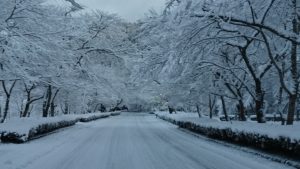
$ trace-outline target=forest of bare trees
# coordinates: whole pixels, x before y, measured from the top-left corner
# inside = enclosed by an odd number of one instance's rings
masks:
[[[264,123],[266,114],[279,115],[283,124],[291,125],[300,118],[299,109],[299,41],[300,21],[299,10],[300,2],[293,0],[282,1],[278,0],[234,0],[217,1],[209,0],[168,0],[163,13],[149,12],[146,18],[133,23],[129,23],[115,15],[107,14],[99,11],[83,14],[75,14],[84,8],[74,1],[68,1],[70,6],[66,7],[45,4],[45,0],[1,0],[0,5],[0,47],[1,91],[0,95],[1,105],[0,117],[3,124],[9,115],[24,118],[33,115],[47,117],[62,114],[91,112],[97,110],[101,103],[102,107],[114,108],[122,99],[122,106],[134,107],[140,110],[165,109],[169,106],[179,110],[198,112],[199,116],[206,114],[211,117],[225,114],[225,119],[229,120],[227,115],[237,115],[237,120],[244,121],[254,116],[258,123]]]

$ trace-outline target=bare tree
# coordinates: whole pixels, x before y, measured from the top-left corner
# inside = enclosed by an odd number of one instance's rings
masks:
[[[3,113],[3,117],[0,122],[0,123],[4,123],[8,114],[10,103],[11,96],[13,89],[15,86],[18,80],[13,80],[13,81],[10,87],[9,88],[8,90],[7,85],[5,81],[6,80],[1,80],[2,84],[2,87],[6,96],[5,106],[4,107]]]
[[[30,110],[31,104],[37,101],[42,99],[44,96],[39,97],[35,97],[31,96],[32,92],[36,87],[36,84],[32,84],[30,87],[24,82],[25,91],[27,96],[27,98],[24,109],[25,110],[21,111],[20,116],[23,117],[28,117],[31,115],[29,114]]]
[[[53,93],[53,87],[52,85],[48,85],[46,93],[46,95],[43,105],[43,117],[48,117],[50,115],[52,118],[54,115],[55,107],[56,107],[54,102],[57,95],[59,91],[59,89],[55,89],[57,90]]]

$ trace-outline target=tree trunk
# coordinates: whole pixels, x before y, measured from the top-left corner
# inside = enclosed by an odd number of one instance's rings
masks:
[[[25,106],[24,110],[22,114],[22,117],[27,117],[29,111],[30,105],[30,104],[28,101]]]
[[[255,111],[257,118],[257,122],[260,123],[265,123],[264,119],[263,110],[262,111],[264,99],[264,94],[262,88],[261,81],[256,74],[254,69],[251,64],[247,54],[247,49],[249,46],[251,42],[247,42],[249,43],[244,47],[242,48],[240,47],[239,49],[242,57],[254,81],[255,85],[255,95],[256,93],[255,100]]]
[[[282,113],[280,111],[279,115],[280,113],[281,125],[285,125],[285,120]]]
[[[297,109],[296,111],[297,111],[296,117],[297,119],[295,120],[300,121],[300,113]]]
[[[55,115],[55,106],[54,102],[51,102],[50,107],[50,113],[51,117],[54,117]]]
[[[196,106],[198,115],[200,119],[202,117],[198,103]]]
[[[34,103],[36,101],[40,100],[44,97],[42,96],[43,97],[35,98],[36,99],[28,98],[30,99],[26,101],[25,108],[22,114],[22,117],[29,117],[30,116],[29,111],[30,113],[30,108],[33,102]]]
[[[287,120],[287,125],[293,125],[295,112],[297,108],[296,109],[297,104],[298,88],[299,88],[297,64],[297,49],[298,45],[296,42],[292,42],[291,57],[291,71],[293,82],[293,92],[289,97],[289,104]],[[299,35],[299,22],[297,16],[297,1],[295,0],[293,0],[294,13],[293,24],[293,32],[298,35]],[[295,37],[294,40],[297,40]]]
[[[43,104],[43,117],[48,117],[48,114],[50,106],[52,95],[52,89],[51,85],[49,85],[47,91],[46,97]]]
[[[4,123],[7,117],[9,109],[10,99],[12,91],[17,81],[18,80],[14,80],[14,81],[9,90],[7,90],[6,86],[5,81],[2,81],[2,86],[4,91],[6,95],[6,100],[4,109],[3,113],[3,117],[0,122],[0,123]]]
[[[6,99],[4,110],[4,111],[3,115],[4,113],[2,120],[1,119],[0,123],[4,123],[5,119],[6,120],[8,114],[10,99],[10,95],[8,95]]]
[[[237,89],[237,94],[239,98],[238,103],[239,101],[239,120],[241,121],[245,121],[247,120],[246,117],[245,107],[243,101],[242,93],[241,93],[240,89]]]
[[[227,112],[225,103],[224,96],[221,96],[222,107],[225,118],[226,121],[229,121]]]
[[[21,117],[27,117],[28,111],[29,111],[30,103],[29,104],[31,96],[31,91],[34,87],[33,85],[29,90],[27,87],[26,83],[24,83],[25,87],[25,90],[27,94],[27,99],[24,110],[21,114]]]
[[[242,100],[239,100],[239,120],[242,121],[246,121],[245,109],[244,104]]]
[[[213,113],[213,108],[211,99],[211,95],[209,95],[209,113],[210,119],[212,119]]]
[[[278,104],[279,106],[277,108],[280,116],[281,124],[281,125],[285,125],[285,119],[280,109],[281,108],[279,108],[282,103],[283,88],[281,87],[280,86],[278,97]]]
[[[30,117],[32,111],[34,106],[31,106],[29,111],[28,112],[27,118],[28,117]]]
[[[257,122],[260,123],[265,123],[263,110],[264,94],[262,90],[261,84],[260,80],[257,79],[255,83],[256,91],[255,89],[256,94],[255,105],[255,111],[257,118]]]
[[[36,87],[36,85],[35,84],[31,84],[33,85],[29,88],[26,84],[27,83],[24,83],[25,89],[27,95],[27,99],[26,101],[24,110],[23,111],[23,106],[22,104],[21,110],[20,117],[26,117],[30,116],[29,111],[30,113],[30,108],[32,103],[39,100],[43,98],[43,96],[41,97],[36,98],[32,98],[31,95],[32,89],[33,91]]]
[[[290,96],[289,99],[289,105],[288,109],[287,122],[286,124],[289,125],[293,125],[295,112],[296,108],[297,98],[297,94],[294,94]]]
[[[69,114],[69,107],[68,102],[65,102],[65,106],[63,112],[64,110],[64,114]]]
[[[50,111],[52,117],[56,116],[55,115],[55,107],[56,107],[55,102],[55,98],[56,98],[59,91],[60,91],[58,88],[54,94],[53,98],[51,100],[51,104],[50,102],[51,110],[50,108],[51,113]]]

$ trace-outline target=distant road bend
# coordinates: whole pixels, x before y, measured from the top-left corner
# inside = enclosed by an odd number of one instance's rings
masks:
[[[274,162],[270,161],[242,151],[195,137],[187,133],[181,131],[175,126],[156,118],[153,115],[132,113],[125,113],[120,116],[104,119],[89,123],[82,123],[73,127],[68,128],[61,131],[26,144],[16,145],[11,144],[7,145],[0,145],[0,169],[284,169],[290,167]]]

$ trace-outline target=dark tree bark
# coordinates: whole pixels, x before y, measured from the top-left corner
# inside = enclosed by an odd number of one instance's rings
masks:
[[[290,62],[291,66],[290,70],[292,77],[292,84],[293,89],[291,91],[286,85],[284,79],[284,70],[280,68],[278,64],[277,64],[272,52],[269,41],[267,37],[263,31],[260,32],[265,42],[267,49],[269,58],[271,59],[275,67],[278,72],[279,80],[280,80],[281,88],[285,90],[285,91],[289,96],[288,112],[287,119],[287,125],[292,125],[294,121],[294,117],[296,109],[299,89],[298,71],[297,64],[297,53],[298,43],[294,41],[290,41],[292,47],[291,48],[291,53]],[[296,1],[294,0],[293,1],[295,13],[295,17],[293,20],[293,30],[295,34],[299,35],[299,23],[297,18],[296,15],[297,8],[296,7]]]
[[[5,105],[3,113],[3,118],[1,119],[0,123],[4,123],[5,119],[6,120],[9,109],[10,100],[12,91],[13,91],[13,87],[14,88],[17,81],[18,80],[14,80],[10,88],[9,89],[8,91],[7,88],[6,84],[4,80],[0,81],[2,82],[2,86],[5,93],[6,97]]]
[[[246,115],[244,103],[242,97],[242,95],[239,89],[237,92],[237,94],[238,94],[240,99],[239,100],[239,120],[242,121],[246,121],[247,119],[246,120]]]
[[[213,116],[213,111],[215,104],[215,95],[213,101],[210,94],[209,96],[209,115],[211,120]]]
[[[59,91],[59,89],[57,89],[52,99],[51,98],[50,109],[50,113],[51,117],[54,117],[55,115],[55,109],[56,107],[55,102],[55,98],[56,98]]]
[[[200,119],[202,116],[200,110],[200,108],[198,104],[196,106],[198,115]]]
[[[46,97],[43,104],[43,117],[48,117],[48,114],[51,102],[52,94],[52,87],[53,86],[49,85],[46,92]]]
[[[69,111],[69,105],[67,101],[64,103],[64,108],[63,113],[65,114],[69,114],[70,109]]]
[[[246,116],[244,104],[242,100],[239,100],[238,108],[239,114],[239,120],[242,121],[246,121]]]
[[[299,121],[300,121],[300,111],[296,110],[297,114],[296,115],[296,120]]]
[[[293,82],[293,91],[291,95],[289,97],[289,104],[287,120],[287,125],[293,125],[295,112],[296,110],[297,100],[299,88],[298,74],[297,63],[297,53],[298,45],[295,41],[298,39],[294,37],[294,41],[290,42],[292,43],[291,56],[291,71]],[[298,19],[297,8],[297,0],[292,0],[294,10],[293,27],[293,32],[298,35],[299,35],[300,30],[299,29],[300,23]]]
[[[281,105],[282,103],[282,99],[283,89],[284,88],[280,87],[278,97],[278,105]],[[284,118],[282,113],[280,109],[278,112],[279,112],[281,123],[281,125],[285,125],[285,118]]]
[[[254,69],[251,64],[247,54],[247,49],[249,45],[250,45],[252,41],[248,41],[247,45],[244,47],[239,47],[240,53],[253,79],[255,84],[255,111],[257,118],[257,122],[260,123],[265,123],[263,111],[264,101],[264,93],[262,87],[260,77],[259,79],[254,70]]]
[[[51,101],[50,108],[50,116],[53,117],[55,116],[55,107],[56,107],[54,103],[52,102]]]
[[[31,93],[33,89],[34,90],[36,87],[36,85],[34,84],[29,88],[24,82],[25,90],[25,91],[27,95],[27,99],[25,104],[25,108],[24,109],[22,113],[21,111],[21,117],[29,117],[30,115],[29,111],[30,111],[31,104],[35,102],[36,101],[40,100],[45,96],[43,96],[36,98],[31,97]]]
[[[298,94],[294,94],[290,96],[289,99],[289,105],[288,109],[287,122],[286,124],[289,125],[293,125],[295,112],[296,111],[297,95]]]
[[[226,108],[225,99],[224,101],[224,96],[219,97],[221,98],[222,106],[222,108],[225,118],[226,121],[229,121],[227,112]]]
[[[225,83],[225,85],[229,90],[236,98],[238,101],[237,110],[238,108],[239,116],[239,120],[242,121],[246,121],[245,110],[243,99],[243,97],[241,91],[240,91],[243,86],[242,84],[238,89],[236,86],[236,91],[234,91],[234,90],[230,85],[229,83]]]
[[[262,90],[261,81],[259,80],[258,79],[255,83],[256,90],[255,91],[256,96],[255,105],[255,110],[257,117],[257,122],[260,123],[265,123],[263,110],[264,98],[264,92]]]
[[[282,113],[280,111],[279,115],[280,113],[281,125],[285,125],[285,120]]]

